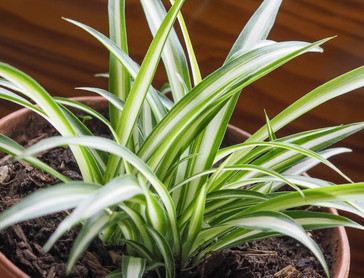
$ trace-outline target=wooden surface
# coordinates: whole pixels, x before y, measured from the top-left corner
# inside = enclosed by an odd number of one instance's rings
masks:
[[[8,0],[0,2],[0,61],[10,63],[34,77],[53,95],[72,96],[84,94],[72,88],[79,86],[93,86],[106,87],[106,81],[101,78],[94,78],[93,74],[107,71],[108,56],[107,51],[92,38],[81,30],[62,20],[62,15],[88,24],[107,35],[106,0],[89,0],[86,5],[84,0],[55,0],[51,1],[37,0]],[[276,41],[289,40],[315,41],[326,37],[337,36],[323,46],[325,53],[307,54],[291,62],[248,87],[244,90],[231,122],[251,133],[264,123],[263,108],[272,117],[289,104],[307,92],[326,81],[353,68],[364,65],[364,0],[284,0],[277,21],[269,38]],[[204,77],[221,65],[232,44],[249,17],[262,1],[252,0],[187,0],[183,9]],[[331,101],[314,110],[277,134],[279,136],[303,130],[364,120],[364,89],[360,89]],[[131,56],[140,63],[152,36],[148,32],[137,0],[126,0],[127,4],[130,50]],[[364,180],[364,132],[360,132],[339,144],[353,149],[353,152],[331,160],[355,181]],[[352,264],[350,277],[363,277],[364,269],[364,232],[348,230],[352,251]],[[342,181],[338,176],[325,168],[319,168],[313,172],[333,181]],[[0,117],[18,108],[0,100]],[[163,72],[159,71],[154,85],[158,86],[164,83]]]

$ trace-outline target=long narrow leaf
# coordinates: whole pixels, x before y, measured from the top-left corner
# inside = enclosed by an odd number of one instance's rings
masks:
[[[193,245],[196,238],[202,227],[202,225],[205,207],[206,195],[207,188],[203,187],[196,199],[193,207],[193,211],[189,221],[187,233],[187,237],[183,245],[182,260],[182,265],[186,265],[185,264],[188,259],[190,252],[190,250]]]
[[[175,276],[175,262],[172,250],[167,241],[160,233],[151,228],[148,228],[148,230],[151,235],[155,241],[155,244],[159,250],[164,260],[165,271],[166,273],[166,278],[171,278]]]
[[[300,42],[283,44],[278,44],[261,49],[253,51],[234,60],[221,68],[194,87],[182,100],[178,102],[158,126],[154,129],[141,148],[138,155],[144,160],[148,160],[151,155],[159,157],[163,157],[170,148],[156,151],[160,146],[158,142],[165,142],[168,137],[168,142],[173,142],[177,139],[171,137],[175,134],[181,134],[181,129],[185,128],[193,118],[198,116],[200,112],[198,109],[206,108],[206,103],[211,102],[229,92],[229,86],[232,86],[237,91],[243,87],[287,61],[302,53],[313,49],[319,44],[324,42],[322,41],[316,44],[308,45]],[[161,159],[154,158],[156,161]]]
[[[14,103],[22,106],[28,108],[33,111],[40,115],[47,120],[48,119],[46,114],[40,109],[24,98],[23,98],[16,94],[10,91],[0,87],[0,98],[10,101]]]
[[[194,253],[202,246],[207,244],[212,241],[216,241],[210,245],[197,255],[195,262],[210,252],[221,250],[242,244],[249,241],[275,236],[278,235],[275,233],[263,232],[256,230],[252,230],[239,228],[232,231],[228,229],[223,230],[221,226],[204,229],[200,234],[196,243],[197,243],[194,247]],[[322,212],[302,211],[288,211],[284,213],[292,218],[306,230],[313,230],[327,228],[332,228],[342,226],[363,229],[361,225],[350,220],[345,217]],[[221,237],[221,233],[225,232],[225,235]],[[219,237],[219,240],[215,240]]]
[[[135,257],[123,255],[122,258],[122,278],[139,278],[143,277],[146,265],[146,260],[142,258]]]
[[[136,249],[136,251],[140,253],[141,254],[151,254],[155,251],[155,246],[153,241],[150,235],[147,230],[146,226],[147,226],[145,219],[137,212],[133,209],[123,203],[122,202],[119,206],[130,218],[132,222],[137,230],[138,235],[142,238],[142,242],[144,245],[145,249],[139,250],[140,249],[138,245],[136,245],[137,243],[133,244],[132,243],[132,247]],[[126,243],[127,242],[131,241],[133,243],[133,240],[129,240],[127,239]],[[149,256],[152,257],[152,255]]]
[[[73,136],[77,134],[60,107],[57,104],[54,100],[39,83],[26,74],[7,64],[0,62],[0,75],[16,85],[22,93],[25,94],[36,102],[45,113],[49,119],[50,123],[63,135],[68,136]],[[96,170],[92,166],[90,162],[92,157],[88,155],[87,149],[77,147],[73,147],[72,150],[78,163],[80,169],[83,176],[86,181],[95,181],[98,177]]]
[[[211,167],[213,163],[213,156],[217,151],[222,141],[224,134],[222,131],[226,130],[227,125],[235,107],[239,96],[237,93],[216,116],[211,122],[203,133],[199,136],[194,145],[193,152],[202,154],[190,161],[188,167],[189,171],[189,175],[197,173]],[[254,14],[238,37],[226,59],[225,64],[235,57],[258,47],[259,43],[267,38],[269,32],[273,24],[281,2],[275,0],[273,1],[264,1]],[[202,178],[201,179],[193,181],[189,187],[184,192],[184,198],[183,203],[187,205],[193,197],[200,186],[206,180]]]
[[[332,144],[337,142],[354,133],[359,131],[364,128],[364,123],[352,123],[354,124],[343,125],[312,130],[302,132],[291,135],[276,140],[280,142],[285,142],[294,143],[300,145],[305,144],[304,147],[318,151],[331,145]],[[219,161],[228,156],[231,152],[230,146],[219,150],[214,161],[214,163]]]
[[[139,66],[124,52],[111,40],[104,35],[92,28],[86,25],[76,21],[70,19],[64,18],[67,21],[81,28],[93,36],[103,44],[128,70],[131,76],[135,79],[138,74],[139,70]],[[166,110],[158,94],[154,88],[150,87],[147,96],[147,100],[154,113],[155,119],[161,120],[165,114]]]
[[[195,143],[194,143],[192,151],[200,154],[199,156],[189,162],[188,169],[188,175],[192,175],[198,173],[211,167],[213,163],[212,157],[217,151],[221,143],[229,120],[236,105],[239,96],[237,93],[220,111],[207,127],[205,131],[201,133]],[[281,2],[276,0],[272,1],[264,1],[246,25],[233,46],[225,61],[225,64],[231,60],[233,56],[237,56],[248,52],[254,48],[258,48],[259,43],[265,40],[273,24]],[[206,178],[201,178],[192,182],[189,187],[184,190],[183,203],[187,206]]]
[[[99,188],[99,186],[83,182],[70,182],[66,184],[56,185],[36,192],[25,198],[20,202],[1,214],[0,219],[0,229],[2,230],[12,225],[26,220],[69,209],[76,207],[80,202],[89,196]]]
[[[363,230],[364,228],[363,226],[351,220],[346,217],[325,212],[321,212],[296,210],[290,210],[285,212],[285,214],[294,219],[307,230],[313,230],[320,229],[337,227],[342,226],[354,228]]]
[[[321,202],[330,202],[356,200],[361,200],[364,196],[364,183],[354,183],[352,184],[332,185],[332,186],[309,189],[304,190],[305,197],[299,196],[300,194],[297,192],[293,192],[280,196],[271,199],[263,202],[244,211],[244,213],[248,213],[260,210],[281,210],[296,207],[307,205],[314,205]]]
[[[127,35],[126,28],[125,3],[125,0],[109,0],[108,5],[109,33],[110,38],[124,53],[128,53]],[[113,54],[110,54],[109,63],[109,91],[119,99],[125,101],[128,95],[130,88],[130,74],[126,68],[122,64]],[[122,110],[117,109],[114,107],[110,107],[110,117],[113,128],[116,128]]]
[[[114,220],[112,215],[107,214],[103,211],[97,214],[86,222],[77,236],[75,240],[68,259],[67,268],[66,270],[68,274],[76,262],[76,261],[82,254],[86,250],[89,245],[105,227],[112,225]]]
[[[363,86],[364,86],[364,66],[353,70],[331,80],[315,89],[298,100],[284,110],[271,120],[271,125],[274,130],[277,131],[295,119],[321,104],[330,100],[331,99],[352,91]],[[251,141],[258,141],[266,139],[268,135],[266,127],[264,126],[253,134],[248,140]],[[246,154],[247,150],[236,153],[233,157],[230,158],[232,162],[237,161]]]
[[[191,68],[191,72],[193,77],[194,83],[194,85],[196,85],[202,80],[200,71],[199,67],[193,48],[187,28],[181,12],[178,15],[178,21],[180,25],[182,34],[184,39]],[[170,0],[171,3],[174,4],[176,0]]]
[[[120,134],[121,144],[125,145],[130,137],[134,125],[136,121],[146,95],[149,88],[160,58],[160,56],[170,31],[178,13],[184,2],[184,0],[179,0],[173,5],[163,21],[151,44],[138,73],[125,104],[117,129],[118,134]]]
[[[242,148],[242,149],[247,148],[251,149],[251,147],[260,146],[268,146],[281,148],[296,152],[305,156],[313,158],[317,160],[326,165],[350,181],[350,179],[335,166],[330,162],[326,159],[322,157],[318,154],[308,149],[303,148],[299,146],[288,143],[287,142],[283,143],[278,142],[274,141],[276,142],[247,142],[233,146],[232,145],[231,150],[235,149],[237,154],[238,151],[239,153],[239,149]],[[228,159],[220,166],[222,168],[230,162]],[[211,190],[215,190],[218,185],[219,184],[214,184],[215,187],[212,187]],[[210,178],[214,181],[216,179],[212,178]],[[264,166],[268,167],[268,165]],[[220,172],[216,172],[217,174]]]
[[[28,156],[41,151],[58,146],[69,145],[80,145],[105,151],[121,157],[136,168],[151,184],[158,194],[167,211],[167,216],[171,226],[173,237],[175,250],[178,254],[180,250],[179,233],[177,227],[176,218],[177,220],[176,211],[172,199],[164,185],[160,181],[146,164],[142,160],[129,150],[110,140],[105,138],[88,136],[81,136],[77,137],[55,137],[43,140],[44,141],[39,142],[26,150],[23,155]]]
[[[278,139],[276,142],[285,143],[292,143],[317,152],[341,140],[354,133],[360,131],[364,126],[363,122],[339,126],[319,129],[299,133]],[[236,153],[245,154],[239,158],[229,157],[225,163],[228,164],[235,162],[236,163],[247,163],[259,157],[259,161],[260,165],[266,167],[272,167],[278,171],[287,171],[286,167],[291,168],[292,166],[306,159],[303,157],[297,156],[292,153],[288,152],[283,149],[279,150],[274,150],[274,153],[266,153],[265,157],[263,154],[269,150],[266,148],[252,150],[252,148],[248,148],[245,152],[241,150]],[[215,159],[215,163],[228,155],[231,151],[230,146],[219,151]],[[216,186],[223,184],[232,177],[231,173],[222,173],[219,178],[219,182],[216,182]],[[244,173],[242,173],[234,176],[235,181],[238,181],[243,178]],[[312,159],[312,161],[318,162],[320,160]],[[310,163],[313,167],[316,163]]]
[[[184,83],[187,87],[188,92],[191,88],[188,65],[184,53],[183,49],[181,45],[177,36],[176,32],[172,29],[165,44],[162,54],[162,58],[165,66],[174,101],[176,102],[180,100],[185,94]],[[143,7],[148,24],[154,37],[160,27],[162,22],[166,15],[165,9],[161,1],[156,1],[142,0],[141,3]],[[179,78],[183,80],[182,84]]]
[[[266,232],[277,232],[294,238],[299,241],[304,245],[311,250],[311,251],[317,258],[323,267],[328,277],[329,275],[329,271],[324,257],[318,245],[307,235],[302,227],[296,222],[291,218],[281,213],[276,212],[272,211],[260,211],[255,213],[249,214],[242,217],[237,217],[226,222],[225,224],[229,226],[238,226],[250,229],[256,230],[260,230]]]
[[[134,127],[139,114],[142,109],[144,101],[158,65],[162,51],[178,12],[182,6],[184,0],[180,0],[174,4],[167,14],[153,40],[144,59],[137,76],[136,77],[127,99],[119,121],[116,130],[120,137],[120,141],[121,145],[126,146],[133,133]],[[111,155],[105,175],[107,179],[113,177],[116,173],[120,164],[118,157]]]
[[[107,126],[112,134],[113,134],[114,139],[118,142],[118,137],[116,132],[113,128],[109,121],[101,114],[88,106],[79,102],[74,101],[69,99],[58,97],[53,98],[55,99],[57,103],[75,108],[81,111],[85,112],[89,115],[99,120]]]
[[[91,195],[80,203],[77,206],[73,212],[60,223],[55,231],[44,246],[44,250],[48,251],[59,238],[61,236],[68,230],[78,223],[89,218],[103,210],[111,206],[127,200],[137,195],[142,194],[142,191],[138,183],[134,177],[126,175],[115,178],[107,184],[101,187]]]
[[[239,35],[231,50],[227,57],[228,60],[230,58],[239,51],[252,45],[262,40],[266,39],[273,25],[280,6],[282,1],[280,0],[265,0],[256,11]]]
[[[10,138],[9,138],[2,134],[0,134],[0,150],[15,157],[21,154],[24,150],[24,148],[19,144]],[[40,160],[34,157],[31,156],[24,160],[24,161],[35,167],[44,171],[64,182],[68,182],[71,180],[52,168],[48,165]]]

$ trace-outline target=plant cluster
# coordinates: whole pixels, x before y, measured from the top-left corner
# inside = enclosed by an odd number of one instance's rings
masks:
[[[0,136],[0,149],[57,177],[60,183],[32,194],[0,215],[0,230],[22,221],[60,211],[71,210],[70,215],[63,220],[43,248],[45,252],[69,229],[81,223],[82,227],[69,256],[68,271],[96,236],[106,243],[126,244],[127,251],[122,260],[122,269],[113,272],[109,277],[140,277],[145,273],[155,272],[158,277],[174,277],[178,271],[197,265],[212,252],[238,245],[248,241],[282,235],[291,236],[309,248],[321,263],[328,276],[329,271],[319,247],[305,231],[340,226],[363,228],[358,224],[342,216],[304,210],[301,206],[310,205],[335,208],[363,216],[364,208],[358,201],[364,197],[364,183],[354,183],[329,161],[328,157],[349,151],[345,148],[328,147],[364,127],[363,122],[306,131],[277,139],[274,133],[318,105],[364,85],[364,67],[357,68],[316,88],[289,106],[272,119],[266,118],[266,124],[245,141],[228,147],[220,148],[230,118],[239,97],[248,85],[301,54],[321,51],[320,46],[330,39],[311,43],[296,41],[277,42],[266,39],[281,4],[281,0],[265,0],[250,19],[238,37],[222,66],[206,77],[202,78],[181,10],[184,0],[172,0],[168,13],[161,0],[140,0],[153,38],[141,66],[128,55],[127,32],[125,18],[125,0],[109,0],[109,37],[79,22],[67,19],[93,36],[110,51],[109,73],[103,75],[109,79],[108,90],[86,87],[80,88],[102,96],[110,102],[109,120],[93,109],[76,101],[52,96],[31,77],[7,64],[0,63],[0,97],[29,108],[52,124],[61,136],[45,139],[26,149],[4,135]],[[36,158],[37,153],[58,146],[70,146],[84,180],[74,182]],[[94,136],[68,107],[76,108],[101,121],[110,129],[111,139]],[[307,170],[322,162],[344,177],[348,183],[339,184],[303,175]],[[169,86],[160,91],[151,85],[160,59],[164,65]],[[174,29],[175,20],[179,22],[180,36]]]

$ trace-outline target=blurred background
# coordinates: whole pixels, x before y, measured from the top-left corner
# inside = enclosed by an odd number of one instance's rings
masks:
[[[24,71],[33,77],[53,95],[64,96],[77,96],[85,94],[73,88],[81,86],[107,87],[107,81],[102,78],[96,78],[93,74],[106,72],[108,67],[108,52],[95,40],[83,31],[63,20],[62,17],[71,18],[89,25],[107,35],[107,0],[54,0],[50,1],[38,0],[1,0],[0,5],[0,61],[8,63]],[[271,118],[292,102],[319,85],[341,74],[364,64],[364,0],[284,0],[275,24],[269,38],[276,41],[291,40],[315,41],[328,37],[337,36],[323,45],[324,53],[310,53],[296,59],[246,88],[243,92],[231,122],[237,126],[249,132],[253,132],[264,123],[264,108]],[[230,0],[186,0],[183,10],[203,76],[207,75],[221,65],[240,31],[261,2],[260,0],[246,0],[242,1]],[[283,130],[278,132],[276,136],[283,136],[291,133],[309,129],[355,122],[364,120],[364,89],[360,89],[329,102],[298,119]],[[133,59],[140,63],[151,40],[138,0],[127,0],[129,52]],[[364,181],[364,130],[343,141],[339,145],[351,148],[354,152],[333,158],[332,162],[336,165],[355,181]],[[352,249],[352,264],[350,277],[362,277],[364,270],[364,249],[363,232],[347,229]],[[324,167],[319,167],[312,172],[334,182],[344,182],[336,174]],[[0,118],[19,108],[0,99]],[[165,82],[163,69],[159,68],[154,86],[159,87]]]

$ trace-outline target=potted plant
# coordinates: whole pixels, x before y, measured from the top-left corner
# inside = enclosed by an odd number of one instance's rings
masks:
[[[282,1],[264,0],[241,33],[222,66],[207,77],[202,78],[180,9],[184,0],[173,1],[167,13],[161,1],[141,0],[149,26],[154,38],[140,66],[129,57],[126,36],[124,0],[109,0],[109,38],[88,26],[70,19],[65,19],[91,34],[111,52],[109,74],[102,74],[109,79],[109,90],[94,88],[81,88],[100,95],[109,102],[109,120],[93,108],[74,100],[52,97],[31,77],[9,65],[0,62],[1,97],[27,107],[50,123],[60,135],[42,140],[26,149],[5,135],[1,135],[0,147],[4,151],[58,178],[59,183],[33,193],[0,215],[0,230],[22,221],[56,212],[70,211],[43,247],[44,252],[49,251],[57,240],[72,227],[81,224],[81,229],[74,243],[67,266],[68,272],[95,237],[99,238],[106,244],[126,245],[120,268],[112,273],[108,277],[140,277],[153,273],[160,277],[174,277],[177,273],[195,266],[216,251],[257,239],[281,235],[293,237],[307,247],[318,260],[328,277],[330,272],[321,250],[306,230],[343,226],[363,228],[348,218],[324,212],[306,210],[306,205],[341,209],[362,216],[363,208],[358,200],[364,196],[364,183],[354,183],[327,159],[348,149],[327,147],[362,129],[364,124],[358,123],[307,131],[277,139],[275,132],[306,112],[332,98],[346,93],[364,84],[364,67],[353,70],[326,83],[307,94],[271,119],[266,115],[266,124],[243,142],[220,148],[229,120],[241,91],[251,83],[301,54],[321,51],[320,46],[331,38],[312,43],[292,41],[278,42],[266,40]],[[82,179],[74,181],[36,158],[36,154],[58,146],[69,146],[77,163]],[[306,171],[321,162],[346,178],[347,184],[337,184],[304,175]],[[84,123],[90,115],[108,126],[110,138],[94,135]],[[169,85],[158,91],[152,85],[153,77],[161,58],[165,67]],[[182,43],[173,29],[176,19],[181,27]],[[83,111],[87,116],[78,117],[69,107]]]

